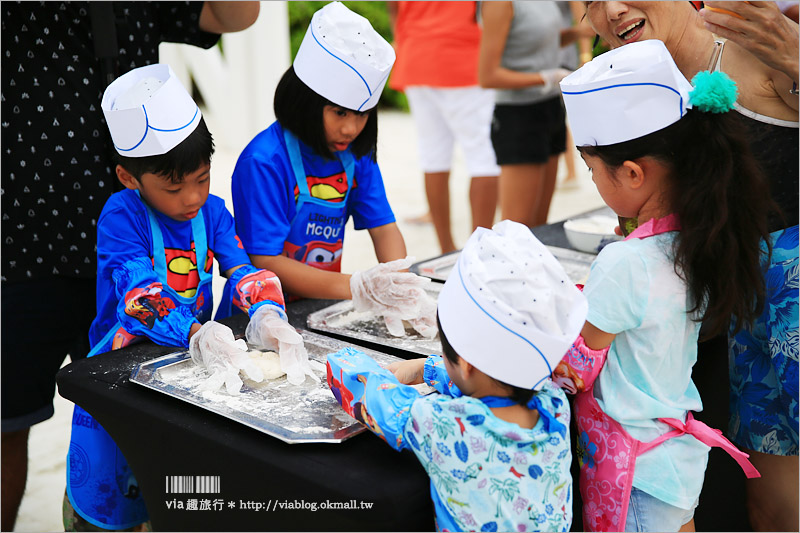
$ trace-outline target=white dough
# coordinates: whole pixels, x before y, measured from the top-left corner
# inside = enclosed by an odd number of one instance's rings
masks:
[[[280,363],[280,357],[278,353],[273,351],[251,351],[249,353],[250,357],[262,371],[265,379],[276,379],[286,374],[281,368]]]

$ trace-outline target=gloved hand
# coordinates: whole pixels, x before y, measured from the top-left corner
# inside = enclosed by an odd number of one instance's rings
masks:
[[[431,280],[409,272],[400,272],[413,264],[413,258],[407,258],[379,264],[365,271],[352,274],[350,284],[354,309],[358,312],[370,312],[382,316],[391,335],[402,336],[406,333],[401,320],[416,321],[422,329],[427,331],[424,321],[420,320],[424,310],[426,318],[430,313],[430,298],[423,288]],[[435,321],[435,303],[433,307]]]
[[[571,71],[563,68],[555,68],[551,69],[546,69],[538,72],[544,81],[543,90],[546,92],[550,90],[555,86],[565,77],[571,73]]]
[[[288,381],[295,385],[303,384],[307,375],[319,381],[319,377],[313,372],[314,368],[320,371],[325,370],[322,365],[314,361],[310,361],[301,335],[273,308],[268,305],[263,305],[256,310],[251,317],[246,330],[246,337],[249,344],[264,349],[279,352],[281,369],[286,373]]]
[[[263,373],[247,354],[248,347],[243,339],[235,340],[232,330],[227,326],[214,321],[208,321],[190,338],[189,349],[192,360],[198,365],[206,367],[211,376],[200,388],[204,390],[216,390],[224,383],[229,394],[238,394],[242,385],[242,381],[238,374],[240,370],[246,371],[247,377],[257,382],[264,380]]]

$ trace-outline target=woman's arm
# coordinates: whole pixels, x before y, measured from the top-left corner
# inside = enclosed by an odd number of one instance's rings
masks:
[[[501,66],[501,61],[513,17],[513,6],[511,1],[492,1],[490,2],[481,2],[481,16],[483,25],[480,48],[479,63],[479,81],[482,87],[489,88],[500,88],[513,89],[545,84],[543,77],[538,73],[518,72]]]
[[[407,254],[404,240],[400,231],[396,223],[392,222],[384,225],[368,229],[374,248],[378,262],[382,263],[405,258]]]
[[[205,1],[203,5],[200,16],[199,27],[204,31],[218,34],[241,31],[251,26],[257,20],[260,7],[259,2],[255,1]]]
[[[321,270],[281,255],[274,256],[250,255],[251,262],[254,266],[271,271],[277,275],[285,291],[292,295],[309,298],[330,299],[351,299],[350,282],[350,275],[340,273]]]

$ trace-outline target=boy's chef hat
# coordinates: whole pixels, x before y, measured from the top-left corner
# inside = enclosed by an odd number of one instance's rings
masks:
[[[504,219],[491,229],[479,228],[471,235],[438,298],[438,311],[442,330],[457,354],[486,374],[504,383],[528,389],[539,389],[579,335],[587,317],[588,305],[584,296],[568,277],[563,268],[546,247],[522,224]]]
[[[367,19],[353,12],[339,2],[332,2],[315,12],[293,63],[296,74],[313,91],[335,104],[351,110],[364,111],[372,108],[377,104],[396,57],[393,48],[372,27]]]
[[[202,116],[197,105],[167,64],[154,64],[135,69],[119,77],[107,87],[102,98],[101,105],[115,148],[120,155],[131,157],[142,157],[165,154],[184,140],[195,130]]]
[[[678,121],[690,106],[688,93],[693,88],[679,70],[663,42],[656,40],[646,40],[625,45],[600,55],[563,79],[560,83],[569,123],[576,146],[602,146],[635,139],[664,128]]]

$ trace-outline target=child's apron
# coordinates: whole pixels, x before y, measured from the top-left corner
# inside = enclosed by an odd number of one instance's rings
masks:
[[[284,254],[303,263],[325,270],[336,272],[341,272],[341,257],[345,227],[347,219],[347,203],[354,181],[354,159],[350,151],[335,152],[343,166],[347,180],[347,191],[341,202],[332,202],[313,197],[310,193],[298,141],[295,135],[285,128],[283,132],[289,158],[299,192],[296,207],[296,213],[291,223],[284,247]]]
[[[580,491],[583,502],[583,525],[589,531],[624,531],[634,474],[636,458],[640,455],[669,439],[685,434],[690,434],[710,447],[719,446],[733,457],[744,470],[748,478],[761,476],[747,459],[748,455],[739,450],[718,431],[693,418],[692,413],[688,412],[685,422],[672,418],[661,418],[657,420],[674,428],[649,442],[645,443],[633,438],[621,425],[602,410],[593,394],[593,383],[605,362],[608,349],[600,351],[586,350],[589,354],[582,354],[573,346],[566,356],[566,361],[584,381],[585,390],[575,396],[574,407],[579,439]],[[674,214],[664,218],[650,221],[639,227],[626,238],[646,238],[661,233],[678,230],[679,226]]]
[[[122,453],[108,433],[81,406],[75,405],[73,414],[71,441],[67,459],[67,490],[70,501],[77,512],[91,524],[107,529],[126,529],[148,520],[147,511],[136,480]],[[171,299],[175,306],[189,306],[200,322],[208,321],[212,309],[211,286],[212,275],[205,270],[207,251],[207,240],[202,209],[191,222],[199,276],[199,284],[193,297],[181,297],[168,285],[166,258],[163,237],[159,224],[152,210],[146,205],[152,233],[154,269],[162,288],[161,297]],[[118,321],[106,335],[89,353],[89,357],[125,346],[138,337],[129,335]]]

